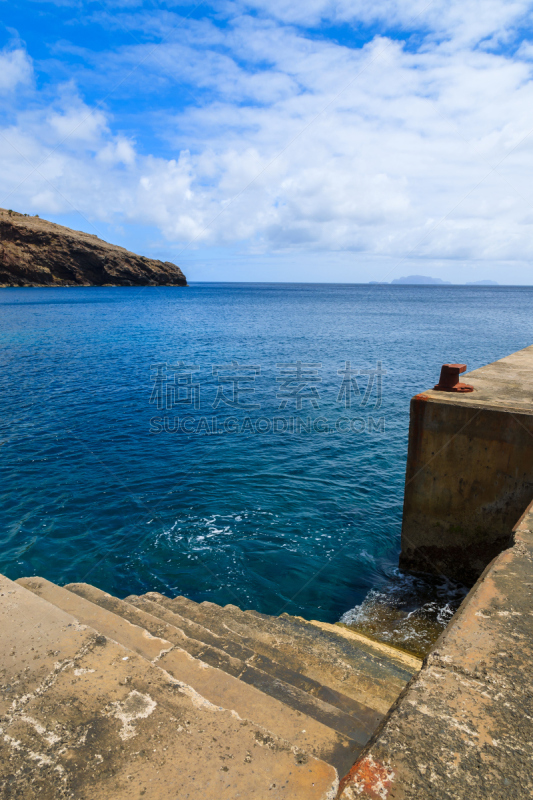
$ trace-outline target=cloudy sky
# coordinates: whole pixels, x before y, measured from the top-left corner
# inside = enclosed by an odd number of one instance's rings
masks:
[[[490,278],[502,283],[533,284],[533,3],[522,0],[209,0],[194,4],[176,2],[1,0],[0,85],[0,205],[94,233],[142,253],[180,264],[190,280],[243,280],[355,282],[424,274],[459,283]]]

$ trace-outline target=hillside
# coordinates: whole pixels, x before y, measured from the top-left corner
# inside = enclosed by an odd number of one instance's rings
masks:
[[[70,229],[42,219],[0,208],[0,287],[28,286],[187,286],[186,278],[180,268],[171,262],[164,262],[137,255],[121,247],[107,243],[94,235]]]

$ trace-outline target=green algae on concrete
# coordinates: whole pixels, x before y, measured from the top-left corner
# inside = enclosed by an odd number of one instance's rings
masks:
[[[346,625],[350,631],[355,631],[391,646],[396,647],[420,658],[424,658],[443,631],[466,596],[468,588],[460,583],[452,582],[445,578],[428,574],[416,574],[397,573],[384,588],[370,590],[362,604],[345,613],[337,625]]]

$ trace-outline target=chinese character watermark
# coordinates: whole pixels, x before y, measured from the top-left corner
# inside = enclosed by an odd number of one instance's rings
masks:
[[[241,365],[236,361],[232,361],[231,365],[213,365],[212,370],[213,376],[217,377],[218,387],[217,394],[212,406],[215,410],[222,403],[230,407],[248,410],[256,410],[261,408],[260,403],[253,403],[240,400],[241,395],[249,393],[255,393],[255,388],[248,384],[255,382],[255,377],[261,374],[261,368],[256,365]],[[225,387],[229,385],[229,394],[225,394]],[[248,375],[234,374],[248,372]]]
[[[309,400],[313,408],[317,409],[320,398],[317,387],[309,384],[320,383],[322,379],[316,372],[322,367],[322,363],[305,363],[298,361],[293,364],[281,363],[276,364],[282,375],[275,380],[281,384],[276,396],[280,401],[279,410],[284,410],[290,401],[294,401],[297,412],[302,409],[302,403],[304,399]]]
[[[309,363],[300,361],[275,364],[281,375],[275,378],[277,385],[278,416],[250,418],[249,412],[261,409],[261,403],[256,396],[255,380],[262,375],[261,366],[234,360],[230,363],[211,365],[211,377],[215,379],[216,395],[209,405],[219,413],[210,418],[193,414],[201,408],[200,367],[178,359],[176,363],[159,362],[151,365],[153,384],[149,401],[159,412],[180,408],[186,415],[172,418],[166,415],[151,418],[151,433],[168,432],[211,435],[224,433],[259,434],[280,434],[339,433],[343,434],[384,432],[385,420],[351,416],[354,404],[374,412],[382,406],[383,378],[387,373],[379,360],[375,369],[354,367],[349,359],[344,362],[344,367],[336,370],[336,374],[342,378],[340,386],[328,384],[323,389],[325,409],[341,405],[347,413],[334,419],[324,416],[302,418],[296,414],[319,409],[321,398],[317,387],[324,381],[319,372],[322,368],[322,362]],[[246,417],[220,416],[220,412],[230,408],[233,414],[244,411]],[[375,387],[375,405],[368,405]],[[280,416],[279,411],[285,411],[296,416]],[[205,389],[213,392],[212,380]]]
[[[352,402],[352,395],[360,397],[361,393],[357,380],[357,376],[368,376],[368,380],[364,396],[360,402],[360,406],[367,406],[374,384],[374,379],[376,382],[376,390],[377,398],[374,406],[374,410],[378,410],[381,406],[382,402],[382,377],[386,374],[386,370],[382,370],[382,362],[378,360],[376,369],[366,369],[352,368],[350,361],[345,361],[345,365],[344,369],[338,369],[337,374],[343,376],[336,403],[343,403],[346,409],[351,408]]]
[[[152,364],[151,369],[156,373],[153,378],[154,384],[149,402],[156,405],[159,410],[164,408],[169,410],[176,406],[185,405],[192,405],[195,410],[200,410],[200,384],[193,381],[193,373],[198,371],[199,367],[195,365],[187,365],[181,360],[175,365],[169,365],[167,362]],[[174,373],[173,377],[169,379],[168,372]]]

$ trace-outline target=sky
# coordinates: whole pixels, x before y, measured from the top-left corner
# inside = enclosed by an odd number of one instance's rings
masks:
[[[44,0],[0,0],[0,207],[40,216],[91,233],[140,253],[179,264],[190,281],[305,281],[346,282],[387,281],[414,273],[459,283],[487,279],[510,284],[533,284],[533,2],[519,0],[219,0],[190,3],[175,2]]]

